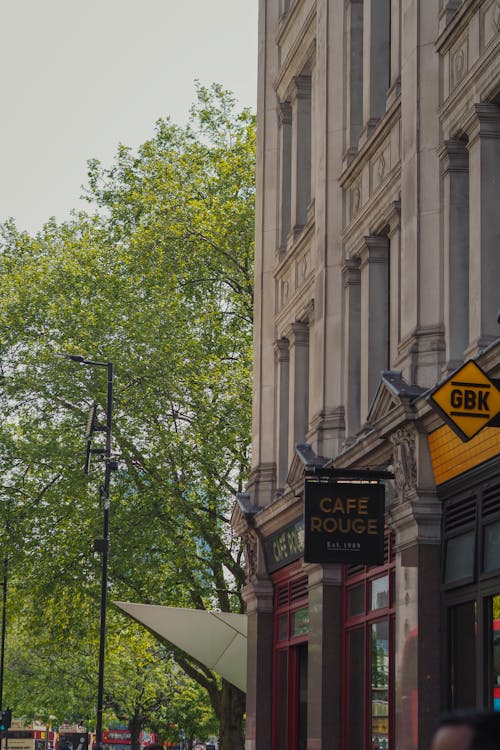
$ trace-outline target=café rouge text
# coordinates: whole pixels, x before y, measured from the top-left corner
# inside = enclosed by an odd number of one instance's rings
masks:
[[[369,497],[323,497],[318,504],[321,514],[310,516],[310,532],[317,532],[352,534],[361,534],[378,535],[378,523],[376,518],[369,517]]]

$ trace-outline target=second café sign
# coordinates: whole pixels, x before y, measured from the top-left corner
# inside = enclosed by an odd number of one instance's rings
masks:
[[[384,563],[384,516],[385,494],[384,485],[379,483],[357,483],[333,481],[324,482],[311,480],[306,480],[304,494],[304,558],[305,562],[363,564],[371,565]]]

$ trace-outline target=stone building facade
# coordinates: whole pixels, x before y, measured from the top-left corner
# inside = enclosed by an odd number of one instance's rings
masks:
[[[253,469],[247,493],[237,498],[232,525],[245,541],[248,579],[243,591],[248,617],[247,750],[413,750],[426,748],[441,710],[500,705],[500,429],[494,420],[464,443],[431,405],[429,393],[468,360],[474,360],[496,387],[500,385],[500,199],[500,0],[260,0],[255,290]],[[332,469],[389,471],[394,478],[385,482],[385,559],[375,566],[304,562],[303,550],[304,477]]]

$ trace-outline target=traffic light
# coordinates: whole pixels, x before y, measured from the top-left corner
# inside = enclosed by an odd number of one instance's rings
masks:
[[[11,725],[12,714],[11,709],[7,708],[6,710],[0,711],[0,732],[6,731]]]

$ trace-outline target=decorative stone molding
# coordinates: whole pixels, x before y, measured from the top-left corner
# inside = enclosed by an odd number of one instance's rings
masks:
[[[284,125],[291,125],[292,119],[292,108],[290,102],[285,101],[279,103],[278,108],[278,122],[281,128]]]
[[[283,307],[288,303],[290,296],[290,277],[283,277],[280,281],[280,306]]]
[[[303,98],[310,99],[311,93],[311,77],[308,75],[298,75],[293,78],[292,95],[292,103],[297,99]]]
[[[260,541],[259,534],[255,527],[255,517],[260,512],[260,508],[254,505],[250,496],[248,493],[236,493],[236,500],[231,520],[231,525],[234,531],[242,540],[245,559],[245,576],[247,584],[255,581],[259,578],[266,575],[266,568]]]
[[[361,204],[361,183],[360,181],[351,188],[350,195],[350,216],[351,220],[356,216],[359,211]]]
[[[274,350],[277,362],[289,362],[289,342],[287,338],[281,337],[283,338],[276,339],[274,343]]]
[[[452,172],[468,174],[469,168],[466,141],[462,139],[449,139],[444,142],[438,154],[443,166],[443,177]]]
[[[440,12],[440,32],[448,25],[455,15],[458,9],[462,3],[462,0],[446,0]]]
[[[483,49],[500,31],[500,0],[493,0],[490,5],[481,10],[483,18],[482,38],[483,44]]]
[[[254,467],[251,473],[247,488],[251,494],[256,505],[260,507],[268,505],[271,502],[273,494],[276,488],[276,466],[275,462],[261,463]]]
[[[256,580],[258,572],[258,537],[254,529],[247,528],[241,537],[244,545],[245,565],[246,582],[249,583]]]
[[[398,502],[402,503],[410,497],[415,497],[417,490],[416,437],[414,428],[405,425],[394,432],[390,437],[390,441],[393,447],[393,468]]]
[[[359,257],[349,257],[344,260],[342,268],[343,282],[344,288],[345,288],[352,284],[359,286],[360,282],[360,261]]]
[[[396,551],[400,552],[418,543],[425,544],[439,544],[441,539],[441,527],[442,505],[435,495],[428,495],[421,493],[418,498],[406,501],[391,508],[388,520],[389,525],[395,533],[396,540],[395,545]]]
[[[499,32],[500,30],[500,0],[496,0],[493,11],[493,24],[497,32]]]
[[[380,149],[370,161],[370,195],[372,195],[380,186],[388,176],[392,168],[391,161],[391,139],[387,138]]]
[[[340,564],[325,564],[319,565],[315,564],[305,563],[302,570],[308,574],[308,589],[310,590],[317,587],[327,585],[341,586],[343,582],[343,566]]]
[[[249,583],[242,588],[241,592],[244,603],[245,601],[247,615],[257,613],[273,613],[273,586],[271,580],[259,579]]]
[[[468,121],[466,124],[467,132],[469,136],[467,147],[470,151],[476,141],[480,138],[500,138],[500,105],[488,103],[479,103],[474,105]]]
[[[451,51],[450,80],[450,92],[463,80],[467,73],[469,68],[468,37],[466,34]]]
[[[327,409],[323,409],[312,417],[310,421],[311,428],[311,432],[319,432],[327,430],[343,430],[345,426],[345,410],[344,406],[340,406]],[[313,442],[309,440],[306,442],[310,443]]]
[[[291,324],[290,333],[290,341],[291,345],[296,347],[305,346],[307,347],[309,344],[309,326],[307,322],[301,321],[296,321]]]
[[[369,264],[381,264],[385,266],[387,264],[388,256],[388,242],[387,237],[380,235],[369,235],[364,237],[364,244],[362,248],[360,256],[361,260],[361,270]]]

